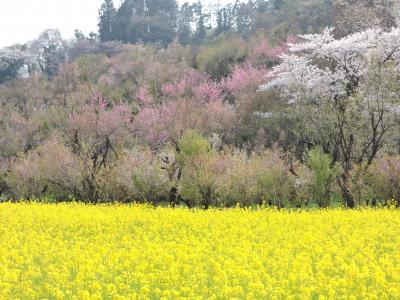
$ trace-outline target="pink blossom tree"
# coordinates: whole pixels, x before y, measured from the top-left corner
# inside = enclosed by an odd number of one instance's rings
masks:
[[[254,67],[248,64],[245,64],[240,66],[236,66],[231,74],[228,78],[223,81],[223,85],[225,88],[225,90],[233,95],[237,95],[241,92],[251,89],[254,91],[258,89],[259,85],[263,82],[266,75],[266,70],[259,68]]]
[[[281,56],[289,52],[290,45],[299,41],[299,38],[294,36],[289,35],[286,40],[274,46],[273,47],[267,39],[263,38],[260,40],[258,40],[250,56],[250,61],[257,63],[265,64],[269,66],[275,65],[275,64],[280,62]]]
[[[129,107],[123,104],[117,105],[110,105],[100,94],[94,93],[87,104],[78,111],[70,115],[66,128],[66,132],[68,139],[68,143],[72,148],[73,153],[78,157],[82,164],[84,169],[83,184],[83,195],[85,199],[92,202],[96,202],[99,198],[98,177],[100,171],[109,165],[117,153],[117,146],[124,143],[127,137],[131,114]]]

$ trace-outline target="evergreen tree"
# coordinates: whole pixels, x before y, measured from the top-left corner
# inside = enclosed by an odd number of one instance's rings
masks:
[[[196,23],[195,37],[195,41],[198,43],[202,42],[205,39],[206,35],[206,22],[207,16],[203,11],[203,7],[200,1],[198,1],[193,7]]]
[[[101,7],[99,11],[99,24],[98,22],[100,39],[103,43],[105,41],[109,41],[113,39],[112,32],[112,27],[113,21],[116,11],[113,2],[113,0],[105,0]]]
[[[223,32],[224,22],[223,14],[222,10],[218,10],[217,13],[217,24],[215,32],[216,36],[217,35]]]
[[[254,15],[254,11],[255,9],[253,1],[250,0],[248,3],[240,3],[237,9],[236,20],[236,28],[237,32],[242,34],[247,32],[250,31],[252,22]]]
[[[126,0],[122,2],[120,9],[119,8],[113,23],[113,34],[114,38],[126,43],[149,42],[151,43],[160,41],[165,45],[169,43],[175,38],[177,30],[177,22],[178,6],[176,0]]]
[[[191,40],[192,33],[193,11],[193,7],[187,2],[186,2],[181,6],[178,17],[177,33],[178,41],[182,44],[188,44]]]
[[[176,35],[177,29],[177,24],[178,6],[176,0],[146,0],[146,14],[148,22],[147,30],[145,33],[144,42],[157,42],[159,41],[166,45],[171,42],[172,42]]]
[[[230,31],[236,27],[236,20],[237,12],[239,5],[238,0],[233,7],[232,3],[225,6],[217,11],[217,27],[215,32],[217,35],[223,32],[227,32]]]
[[[126,43],[136,43],[142,40],[147,27],[144,20],[145,14],[145,0],[126,0],[122,2],[122,3],[117,13],[113,23],[113,38]]]
[[[285,4],[285,0],[273,0],[272,2],[271,0],[272,10],[278,10],[282,8]]]
[[[271,11],[271,2],[266,0],[256,0],[255,5],[255,11],[260,14],[270,13]]]

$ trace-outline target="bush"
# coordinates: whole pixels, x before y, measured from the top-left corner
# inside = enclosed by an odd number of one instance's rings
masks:
[[[400,205],[400,156],[383,156],[374,161],[370,167],[368,173],[369,183],[374,191],[375,200],[381,200],[386,202],[394,199],[399,207]]]
[[[24,199],[38,198],[42,195],[44,188],[41,180],[39,156],[36,152],[32,152],[27,155],[22,156],[16,159],[11,165],[9,173],[6,179],[7,186],[9,187],[9,197],[14,200]]]
[[[266,204],[281,207],[286,205],[297,206],[301,206],[304,202],[304,197],[297,193],[295,186],[299,181],[290,173],[283,160],[279,157],[279,153],[275,152],[265,152],[259,155],[253,154],[249,156],[244,152],[237,150],[225,155],[225,159],[224,163],[226,170],[223,175],[219,179],[221,183],[218,192],[220,203],[225,206],[231,206],[239,204],[243,207]]]
[[[207,47],[202,48],[197,55],[196,62],[200,70],[207,73],[212,79],[216,79],[218,80],[229,75],[232,70],[232,66],[236,64],[240,64],[244,62],[246,58],[248,49],[246,43],[242,39],[238,38],[230,38],[232,39],[221,40],[217,41],[214,45]]]
[[[179,145],[180,153],[184,161],[185,160],[190,160],[210,152],[211,148],[211,143],[205,138],[196,130],[188,130],[180,140]]]
[[[369,203],[375,198],[373,189],[371,185],[370,180],[368,173],[368,166],[365,164],[359,164],[354,166],[353,170],[349,174],[349,183],[348,181],[349,190],[352,196],[354,201],[357,206],[361,206]]]
[[[83,200],[84,195],[82,181],[83,170],[82,165],[72,153],[69,149],[55,140],[51,140],[36,149],[18,158],[11,164],[9,173],[6,178],[6,182],[9,188],[11,198],[16,200],[22,198],[26,199],[44,197],[48,197],[63,201],[73,198]]]
[[[281,157],[281,153],[276,151],[266,151],[264,152],[253,156],[249,167],[252,169],[255,174],[258,191],[257,199],[261,200],[260,203],[277,206],[279,208],[287,206],[298,208],[308,203],[309,197],[308,189],[310,176],[308,170],[303,165],[294,163],[293,166],[293,174],[291,171],[286,161]]]
[[[126,150],[121,157],[110,169],[106,177],[108,179],[103,184],[104,197],[113,201],[131,202],[138,201],[142,203],[152,201],[155,205],[161,200],[165,200],[167,196],[170,186],[167,174],[162,170],[162,166],[158,158],[151,153],[148,149],[137,148],[132,150]]]
[[[215,192],[217,187],[216,180],[218,175],[215,169],[216,154],[211,150],[211,142],[205,138],[198,132],[194,130],[188,130],[180,140],[178,145],[179,151],[177,158],[181,168],[182,175],[178,183],[180,194],[189,207],[197,205],[203,205],[207,210],[210,205],[214,204],[216,196]]]
[[[81,56],[76,59],[76,64],[78,68],[78,79],[83,83],[96,83],[100,76],[107,71],[108,67],[107,60],[105,56],[100,54],[87,54]]]
[[[306,163],[311,170],[312,174],[310,185],[310,193],[313,201],[314,201],[321,207],[327,207],[330,205],[332,193],[332,190],[335,184],[336,178],[339,174],[336,166],[332,165],[332,161],[331,157],[327,154],[325,154],[321,148],[315,148],[309,152],[308,157]]]
[[[183,172],[182,180],[180,184],[182,197],[189,200],[194,205],[199,205],[203,206],[207,209],[212,205],[221,205],[220,196],[221,191],[226,183],[226,174],[230,171],[231,165],[231,157],[223,153],[218,153],[214,151],[210,151],[210,152],[199,155],[186,163]]]
[[[240,204],[242,207],[249,206],[253,203],[256,198],[257,189],[255,184],[254,175],[248,164],[249,159],[246,153],[242,151],[235,150],[234,152],[226,151],[226,152],[221,159],[226,171],[224,173],[218,180],[219,184],[218,195],[218,203],[223,206],[231,207]]]

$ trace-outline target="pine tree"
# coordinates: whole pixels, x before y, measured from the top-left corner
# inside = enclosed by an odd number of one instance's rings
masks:
[[[203,7],[200,1],[198,1],[195,5],[194,3],[193,9],[196,21],[195,40],[197,43],[201,43],[203,41],[206,36],[206,24],[205,26],[207,16],[205,15],[203,11]]]
[[[100,39],[103,43],[105,41],[109,41],[113,39],[112,32],[112,28],[114,16],[115,16],[116,12],[113,2],[113,0],[105,0],[101,7],[99,11],[99,24],[98,22]]]
[[[217,23],[216,34],[219,34],[223,32],[227,32],[232,30],[235,22],[235,16],[237,9],[237,2],[233,7],[231,3],[225,6],[217,11]]]
[[[254,11],[255,9],[253,1],[252,2],[251,0],[246,3],[240,3],[237,9],[236,20],[236,28],[237,32],[242,34],[247,32],[251,30],[252,21],[254,17]]]
[[[141,41],[147,43],[147,42],[151,43],[160,41],[165,45],[169,43],[175,38],[177,31],[177,22],[178,6],[176,0],[124,0],[120,8],[119,8],[113,23],[113,34],[114,38],[126,43],[136,43]]]
[[[176,0],[146,0],[146,14],[148,22],[148,28],[143,41],[148,42],[157,42],[159,41],[166,45],[171,42],[172,42],[176,35],[177,29],[177,24],[178,6]]]
[[[177,33],[178,41],[182,44],[189,44],[191,40],[192,32],[192,28],[191,28],[193,20],[193,7],[187,2],[186,2],[181,6],[178,17]]]

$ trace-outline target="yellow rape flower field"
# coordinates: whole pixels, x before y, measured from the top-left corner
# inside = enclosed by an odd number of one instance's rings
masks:
[[[370,209],[349,211],[340,209],[291,212],[268,209],[252,210],[235,209],[210,211],[162,208],[155,209],[147,206],[88,206],[81,204],[46,205],[40,204],[7,204],[0,204],[0,299],[290,299],[400,299],[400,212],[393,209]]]

